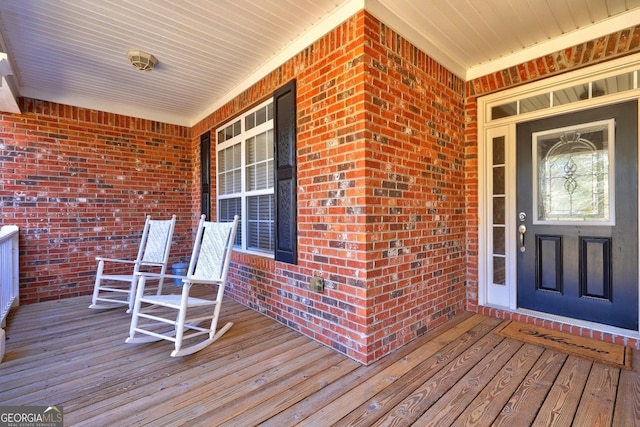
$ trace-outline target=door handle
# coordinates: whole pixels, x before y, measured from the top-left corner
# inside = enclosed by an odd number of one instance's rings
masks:
[[[520,247],[520,251],[523,252],[526,250],[524,240],[527,227],[523,224],[521,224],[518,228],[519,233]]]

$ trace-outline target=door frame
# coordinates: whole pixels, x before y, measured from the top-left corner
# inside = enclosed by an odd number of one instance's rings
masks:
[[[517,308],[516,247],[516,188],[515,151],[516,127],[517,123],[633,100],[640,102],[640,53],[589,67],[478,98],[477,102],[478,128],[478,305],[494,308],[635,338],[640,337],[640,332],[555,315]],[[497,227],[505,227],[504,255],[494,253],[494,230],[496,226],[493,222],[494,198],[504,200],[505,221]],[[594,90],[605,79],[610,79],[618,76],[629,77],[630,89],[602,96]],[[586,99],[579,98],[561,105],[554,105],[552,93],[572,90],[578,87],[583,87],[588,90]],[[504,138],[504,165],[493,165],[493,141],[497,138]],[[504,168],[504,195],[494,195],[493,175],[495,167]],[[494,284],[494,259],[504,257],[504,284]],[[492,111],[500,111],[499,118],[492,119]],[[638,134],[640,142],[640,125]]]

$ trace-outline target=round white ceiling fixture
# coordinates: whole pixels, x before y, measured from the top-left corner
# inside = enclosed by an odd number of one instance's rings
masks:
[[[142,51],[136,50],[130,50],[127,54],[131,64],[134,68],[140,71],[151,71],[158,62],[156,58],[152,55],[148,53]]]

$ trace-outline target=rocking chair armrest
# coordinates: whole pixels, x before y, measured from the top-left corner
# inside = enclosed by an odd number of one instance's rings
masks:
[[[133,260],[117,259],[100,257],[96,257],[96,261],[106,261],[120,263],[130,264],[134,264],[138,262],[138,261]]]
[[[190,282],[192,286],[193,285],[218,285],[222,283],[223,283],[223,281],[218,279],[208,280],[202,279],[198,279],[196,280],[187,280],[187,282]]]
[[[210,280],[200,279],[190,279],[186,276],[169,274],[165,274],[148,272],[136,272],[135,275],[138,276],[144,276],[148,278],[152,278],[156,279],[160,278],[167,279],[182,279],[183,282],[189,283],[192,285],[219,285],[224,281],[217,279]]]
[[[143,266],[155,266],[160,267],[166,264],[163,263],[161,262],[141,261],[140,261],[140,265]]]
[[[165,278],[173,279],[186,278],[186,276],[167,274],[148,272],[136,272],[135,275],[138,276],[143,276],[151,278],[162,278],[167,279]]]
[[[160,267],[164,265],[164,263],[159,262],[141,261],[121,259],[116,259],[100,257],[96,257],[96,261],[105,261],[117,263],[128,264],[138,264],[141,266],[155,266]]]
[[[193,285],[203,284],[208,285],[219,284],[223,282],[218,279],[209,280],[199,279],[195,280],[191,279],[191,280],[186,276],[167,274],[156,273],[146,272],[137,272],[135,276],[143,276],[151,278],[177,279],[183,279],[183,281],[191,283]]]

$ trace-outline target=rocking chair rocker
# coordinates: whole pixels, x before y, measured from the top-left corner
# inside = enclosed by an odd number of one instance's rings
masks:
[[[171,243],[175,225],[176,218],[174,214],[170,220],[152,220],[148,215],[146,219],[136,260],[128,260],[97,257],[98,266],[91,304],[88,308],[97,309],[113,308],[119,304],[124,304],[128,306],[127,313],[132,311],[138,278],[137,273],[146,269],[153,271],[159,271],[163,276],[166,271]],[[129,274],[111,274],[105,273],[105,264],[109,264],[111,269],[115,269],[117,265],[132,265],[133,271]],[[158,292],[162,289],[163,277],[159,277]]]
[[[166,340],[174,342],[175,350],[171,353],[172,357],[188,355],[196,352],[212,344],[234,325],[230,322],[219,330],[216,330],[228,273],[238,222],[238,216],[231,222],[207,222],[202,214],[198,228],[190,262],[186,276],[164,275],[164,277],[182,280],[181,294],[145,295],[145,286],[148,279],[161,277],[157,274],[138,273],[139,279],[130,328],[130,336],[126,339],[126,343],[139,343]],[[204,289],[200,290],[197,297],[191,295],[194,285],[204,285]],[[214,300],[200,294],[211,293],[214,285],[218,285]],[[206,334],[206,339],[192,339]],[[188,345],[183,347],[186,340]]]

